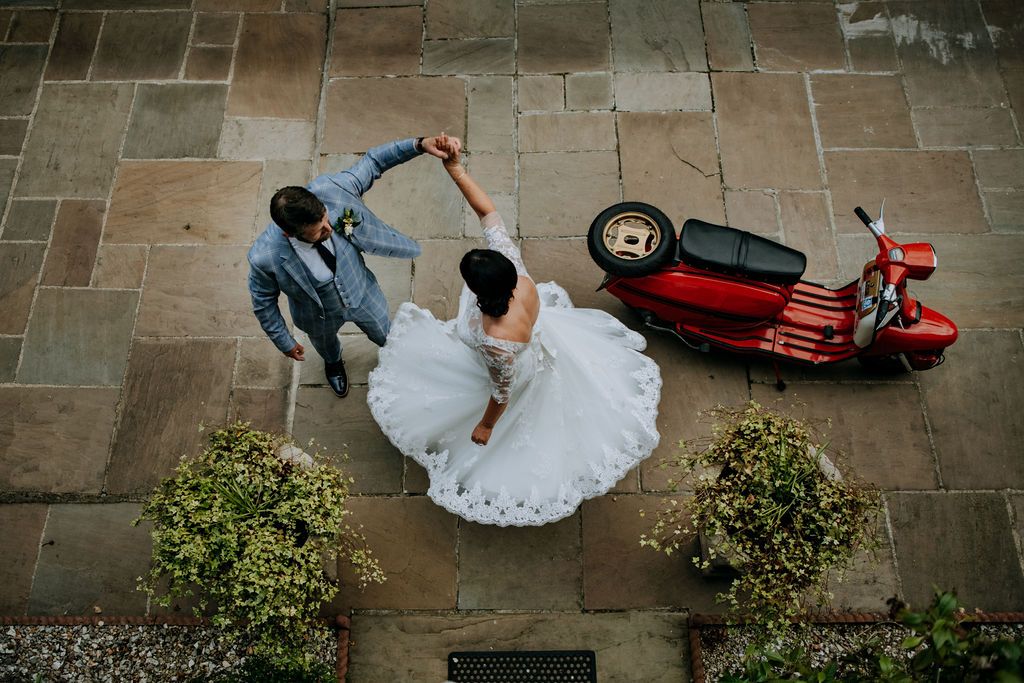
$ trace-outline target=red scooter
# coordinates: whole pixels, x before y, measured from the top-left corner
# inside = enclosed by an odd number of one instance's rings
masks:
[[[942,363],[944,349],[955,342],[959,332],[952,321],[917,301],[906,289],[906,279],[926,280],[938,266],[934,248],[928,243],[899,244],[885,235],[883,217],[873,222],[859,206],[854,211],[876,238],[880,252],[864,266],[860,279],[836,290],[801,279],[807,262],[804,253],[748,232],[689,218],[684,224],[678,241],[671,221],[658,208],[639,202],[623,202],[605,209],[594,220],[588,232],[588,246],[592,257],[607,274],[601,286],[640,314],[647,326],[672,332],[692,347],[708,352],[711,346],[738,352],[810,364],[832,363],[855,357],[867,366],[883,370],[927,370]]]

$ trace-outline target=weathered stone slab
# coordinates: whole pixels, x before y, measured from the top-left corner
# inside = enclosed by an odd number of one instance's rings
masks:
[[[804,278],[815,281],[835,279],[840,275],[835,238],[832,229],[826,197],[825,193],[803,193],[783,192],[778,195],[781,223],[785,244],[810,256]]]
[[[490,196],[495,204],[496,209],[503,218],[509,235],[514,238],[519,236],[517,196],[514,194],[496,193]],[[483,238],[483,230],[480,220],[469,205],[464,204],[464,237]]]
[[[233,45],[237,32],[240,15],[235,13],[196,13],[195,18],[195,25],[193,30],[192,45]]]
[[[101,26],[103,15],[94,13],[72,13],[68,12],[61,15],[58,31],[45,73],[45,80],[84,80],[87,76]]]
[[[617,109],[621,111],[660,111],[671,110],[710,111],[712,107],[710,82],[706,74],[698,73],[616,73],[615,78],[615,94]]]
[[[239,339],[239,353],[235,375],[235,387],[279,389],[288,387],[291,381],[292,369],[292,361],[285,356],[266,338]]]
[[[821,143],[824,148],[847,147],[868,148],[917,147],[909,109],[900,77],[894,76],[839,75],[815,75],[810,78]]]
[[[0,525],[5,531],[0,540],[0,552],[6,560],[0,568],[0,613],[7,615],[21,615],[26,612],[42,534],[46,519],[48,506],[44,504],[5,504],[0,507]]]
[[[340,10],[336,13],[330,72],[330,77],[353,76],[414,75],[419,73],[423,24],[423,11],[421,7],[403,7],[399,8],[375,8]]]
[[[846,39],[851,65],[855,71],[894,71],[898,69],[893,33],[883,2],[865,1],[853,3],[840,3],[836,6],[840,17],[841,27]]]
[[[189,244],[248,244],[252,237],[252,221],[260,186],[261,166],[260,162],[200,161],[137,161],[122,163],[112,197],[110,212],[104,234],[104,243]]]
[[[1020,461],[1020,445],[1024,436],[1024,426],[1018,416],[1024,401],[1024,390],[1021,383],[1024,378],[1024,352],[1019,335],[1014,331],[963,331],[957,343],[948,350],[946,363],[939,368],[921,374],[920,380],[944,486],[953,489],[988,489],[1021,488],[1024,484],[1024,465]]]
[[[922,609],[931,602],[936,587],[942,590],[955,590],[960,603],[966,607],[994,611],[1015,611],[1024,606],[1024,580],[1011,531],[1006,502],[1002,495],[991,493],[940,493],[895,493],[886,495],[904,598],[915,608]],[[935,543],[936,529],[943,530],[943,543]]]
[[[979,184],[983,188],[1009,188],[1024,189],[1024,150],[976,150],[971,153],[974,164],[975,171]]]
[[[908,151],[848,151],[826,152],[824,158],[828,174],[837,231],[863,233],[866,229],[853,212],[854,207],[863,206],[874,218],[882,200],[886,199],[885,216],[887,230],[891,233],[962,233],[985,232],[987,228],[969,158],[965,152]]]
[[[52,196],[94,198],[107,198],[131,104],[134,85],[126,83],[69,84],[47,84],[43,88],[16,189],[17,196]]]
[[[622,172],[623,198],[629,201],[643,201],[657,206],[671,219],[678,232],[686,218],[693,217],[712,222],[725,222],[724,204],[712,113],[623,113],[618,115]],[[593,214],[615,201],[614,194],[606,194],[604,198],[591,204]],[[588,228],[593,215],[585,222]]]
[[[346,333],[339,336],[347,373],[351,385],[367,384],[370,371],[377,365],[379,347],[371,341],[354,324],[348,324],[342,328]],[[306,360],[299,365],[299,384],[327,386],[323,359],[307,346]],[[396,309],[399,302],[392,302]]]
[[[286,389],[269,389],[235,388],[232,392],[229,420],[239,420],[251,423],[252,428],[272,433],[286,433],[287,409],[288,393]]]
[[[0,100],[0,116],[26,116],[32,113],[41,76],[44,67],[48,46],[44,45],[2,45],[0,49]]]
[[[259,234],[272,222],[270,216],[270,202],[277,190],[283,187],[292,185],[305,186],[312,177],[310,161],[306,158],[301,160],[268,160],[264,162],[263,172],[260,187],[260,194],[257,203],[257,213],[255,223],[255,234]],[[346,168],[352,164],[346,164]]]
[[[751,397],[762,404],[774,407],[784,413],[819,424],[820,438],[827,443],[827,454],[841,469],[884,490],[926,490],[938,488],[935,465],[917,388],[911,384],[789,384],[783,396],[773,386],[761,384],[751,386]]]
[[[875,535],[881,545],[873,554],[862,549],[857,551],[850,566],[841,574],[837,569],[829,573],[828,587],[833,596],[830,608],[837,611],[853,611],[879,613],[885,613],[888,607],[887,600],[900,594],[899,582],[893,557],[892,542],[886,527],[883,513],[879,517]]]
[[[729,188],[821,189],[822,183],[812,125],[803,78],[795,74],[713,73],[712,79],[725,184]],[[766,120],[772,121],[774,125],[764,126]]]
[[[708,69],[704,38],[698,0],[611,0],[609,7],[612,29],[612,46],[615,71],[704,71]],[[594,68],[573,70],[601,70]]]
[[[501,154],[483,153],[474,155],[467,160],[467,168],[473,175],[474,180],[489,193],[515,193],[516,169],[516,156],[512,154]]]
[[[458,518],[445,511],[424,496],[404,497],[363,497],[350,499],[347,505],[352,514],[350,522],[366,535],[368,544],[388,578],[385,584],[374,584],[362,591],[358,589],[350,567],[339,562],[339,575],[342,581],[342,588],[335,602],[344,608],[377,609],[452,609],[456,607],[457,580],[456,553]]]
[[[256,12],[278,12],[280,8],[280,3],[276,0],[198,0],[195,9],[203,11],[233,11]]]
[[[226,159],[249,159],[300,160],[307,161],[312,157],[315,143],[315,123],[308,121],[294,121],[286,120],[229,118],[223,122],[223,127],[217,156]]]
[[[245,255],[247,247],[229,246],[156,246],[151,249],[145,287],[135,334],[139,336],[255,336],[263,334],[251,308],[251,300],[245,284],[249,268]]]
[[[912,106],[998,106],[1003,100],[1003,88],[997,68],[996,56],[985,21],[977,3],[953,2],[923,3],[894,0],[888,3],[890,19]]]
[[[578,110],[609,109],[613,107],[614,102],[611,76],[606,73],[595,73],[591,74],[567,74],[565,78],[565,92],[566,108]]]
[[[466,74],[511,74],[515,72],[515,47],[513,38],[483,38],[479,39],[425,41],[423,45],[423,73],[431,75]]]
[[[502,76],[485,77],[481,76],[468,79],[468,116],[466,148],[476,152],[482,151],[497,152],[516,152],[513,134],[515,124],[515,114],[513,102],[513,78]]]
[[[95,268],[92,279],[92,285],[97,288],[128,289],[139,289],[142,284],[148,252],[148,247],[141,245],[102,245],[99,249],[96,258]]]
[[[189,51],[185,69],[185,80],[226,81],[229,77],[234,48],[230,47],[193,47]]]
[[[722,608],[714,603],[714,595],[726,588],[728,581],[705,579],[689,559],[697,550],[696,540],[670,557],[662,553],[638,547],[640,535],[648,531],[652,524],[655,511],[668,505],[669,497],[653,495],[619,495],[601,497],[584,502],[582,510],[583,526],[583,564],[584,608],[588,610],[613,610],[666,607],[685,607],[696,612],[721,612]],[[647,517],[641,517],[640,510],[646,511]]]
[[[91,279],[102,230],[106,202],[95,200],[63,200],[53,230],[53,235],[44,266],[41,284],[52,286],[75,287],[87,287]]]
[[[1017,134],[1008,109],[998,108],[967,109],[962,108],[935,108],[931,109],[915,109],[914,114],[915,124],[923,146],[930,147],[999,146],[1012,146],[1017,144]]]
[[[120,80],[173,79],[177,77],[186,49],[192,21],[191,12],[134,13],[130,12],[116,12],[106,16],[92,70],[92,79],[97,80]],[[139,36],[145,36],[146,40],[139,40]]]
[[[57,11],[47,10],[23,10],[17,12],[11,20],[6,42],[17,43],[49,43],[52,31],[57,15]]]
[[[33,296],[43,263],[45,244],[15,243],[17,244],[0,244],[0,334],[20,335],[24,333]]]
[[[426,4],[426,38],[434,39],[512,37],[515,31],[515,5],[507,0],[481,0],[471,3],[460,2],[459,0],[438,0]]]
[[[457,315],[460,295],[464,283],[458,269],[458,265],[463,255],[470,249],[485,246],[482,240],[464,239],[460,240],[422,240],[423,253],[415,260],[413,291],[414,295],[413,300],[417,305],[428,309],[440,320],[452,319]]]
[[[326,16],[315,14],[246,14],[243,19],[227,110],[229,116],[315,120],[320,97],[321,75],[326,49]],[[294,50],[295,44],[304,46],[302,50]]]
[[[9,383],[14,381],[16,371],[20,355],[23,337],[0,337],[0,383]]]
[[[114,441],[106,483],[106,491],[117,494],[146,492],[174,470],[181,456],[191,456],[200,451],[207,441],[207,434],[199,430],[200,426],[213,427],[223,424],[227,417],[235,344],[233,340],[138,340],[134,342],[124,385],[120,420]]]
[[[752,43],[745,5],[737,3],[723,3],[702,1],[701,11],[706,39],[709,64],[711,69],[718,71],[752,71],[754,67],[751,49]]]
[[[352,648],[349,671],[354,680],[379,683],[402,680],[441,681],[447,676],[447,654],[453,651],[488,651],[500,643],[503,650],[552,650],[581,649],[597,651],[598,681],[644,681],[650,683],[666,683],[689,679],[685,614],[643,611],[620,613],[573,613],[444,615],[384,615],[358,614],[352,620],[352,639],[360,645]]]
[[[402,488],[403,463],[401,454],[390,444],[373,419],[366,402],[367,388],[353,386],[345,399],[338,399],[329,387],[300,387],[296,400],[293,434],[298,442],[304,443],[312,439],[320,446],[333,455],[347,454],[347,460],[338,459],[338,465],[356,480],[351,486],[352,493],[365,494],[400,493]],[[307,355],[317,355],[313,349],[307,348]]]
[[[368,255],[363,255],[368,268],[374,273],[389,304],[390,314],[394,314],[401,302],[411,300],[412,284],[412,262],[408,260]],[[353,327],[349,326],[345,332],[356,332]]]
[[[0,159],[0,209],[6,209],[11,190],[11,186],[19,161],[14,157],[9,159]]]
[[[533,76],[520,76],[517,81],[517,95],[518,111],[522,112],[531,111],[560,111],[564,109],[564,78],[559,76],[535,75]]]
[[[611,112],[593,113],[561,112],[563,113],[522,115],[518,117],[520,152],[583,151],[614,150],[617,146],[614,117]]]
[[[192,3],[188,0],[68,0],[62,3],[62,9],[103,10],[163,9],[188,9]],[[28,0],[33,4],[42,4],[32,0]]]
[[[436,78],[373,78],[336,80],[329,84],[327,92],[326,127],[321,153],[360,152],[390,140],[429,134],[433,131],[445,131],[453,136],[463,138],[465,129],[465,84],[461,79],[450,77]]]
[[[747,191],[725,190],[724,195],[727,225],[750,232],[768,235],[776,235],[779,230],[775,195],[764,191]]]
[[[415,239],[437,237],[460,237],[462,232],[462,210],[463,196],[437,158],[426,153],[412,160],[392,168],[375,182],[372,188],[364,196],[367,207],[381,219],[401,232]]]
[[[1004,233],[1017,233],[1024,232],[1024,192],[1014,190],[997,192],[985,192],[984,196],[993,231]]]
[[[21,152],[26,135],[29,119],[0,119],[0,155],[19,156]],[[0,184],[6,182],[6,186],[2,193],[5,198],[9,190],[10,182],[10,177],[5,180],[0,179]]]
[[[600,208],[617,200],[619,195],[618,174],[618,163],[615,153],[611,151],[559,152],[523,155],[520,159],[520,233],[524,236],[574,236],[585,235],[594,216]]]
[[[56,200],[14,200],[5,222],[2,237],[4,241],[24,241],[47,242],[50,237],[56,211]]]
[[[1013,0],[982,0],[981,5],[988,31],[993,41],[999,63],[1003,69],[1016,71],[1024,68],[1024,27],[1020,20],[1020,5]]]
[[[119,391],[115,388],[62,388],[16,387],[0,387],[0,405],[6,418],[0,427],[0,484],[5,491],[52,493],[100,493],[114,422]]]
[[[501,527],[471,523],[461,523],[459,542],[459,609],[507,609],[572,610],[581,608],[582,582],[580,517],[578,512],[571,517],[539,527]],[[535,571],[539,562],[543,564],[544,572]]]
[[[76,289],[41,289],[37,296],[25,339],[22,363],[18,373],[18,381],[22,383],[60,385],[120,385],[123,380],[138,298],[137,292]]]
[[[521,6],[518,11],[517,42],[518,69],[520,73],[555,73],[601,71],[609,69],[609,30],[605,6],[596,4],[563,5],[537,5]],[[571,25],[572,31],[566,31]]]
[[[148,571],[151,552],[150,524],[132,527],[131,522],[138,517],[142,507],[135,503],[71,504],[51,506],[44,533],[28,608],[30,615],[94,615],[97,607],[106,615],[139,615],[146,611],[147,595],[136,589],[137,579]]]
[[[222,126],[228,89],[227,85],[182,83],[152,84],[139,84],[122,156],[126,158],[154,158],[210,157],[215,156]]]
[[[750,27],[758,66],[762,69],[780,71],[840,70],[845,67],[844,47],[835,9],[827,4],[796,4],[752,3],[747,6]]]

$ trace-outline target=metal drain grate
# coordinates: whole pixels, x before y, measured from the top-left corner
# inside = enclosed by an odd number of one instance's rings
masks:
[[[522,652],[452,652],[448,658],[448,679],[454,683],[597,683],[595,652],[591,651],[543,651],[535,652],[526,651]]]

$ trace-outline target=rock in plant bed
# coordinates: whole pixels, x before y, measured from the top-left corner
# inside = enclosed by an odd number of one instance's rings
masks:
[[[147,682],[216,680],[217,675],[240,670],[249,658],[245,642],[232,642],[225,639],[221,630],[194,618],[144,618],[122,617],[99,618],[83,617],[0,618],[0,681],[23,682]],[[347,621],[343,617],[340,631],[325,624],[313,648],[317,660],[344,675],[343,668],[347,655]]]

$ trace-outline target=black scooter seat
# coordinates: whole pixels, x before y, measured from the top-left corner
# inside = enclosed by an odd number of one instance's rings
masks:
[[[679,242],[679,260],[694,267],[722,271],[776,284],[795,284],[801,279],[806,267],[806,258],[803,253],[770,240],[738,229],[708,223],[695,219],[689,219],[684,223]]]

